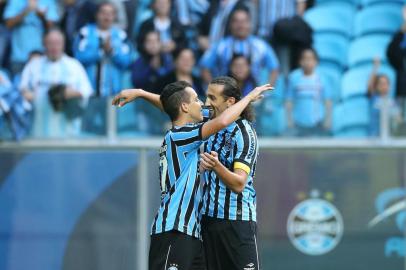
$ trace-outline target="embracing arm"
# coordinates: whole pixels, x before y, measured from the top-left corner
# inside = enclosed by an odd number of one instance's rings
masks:
[[[116,106],[121,107],[128,103],[133,101],[138,98],[142,98],[146,100],[153,105],[161,110],[163,110],[159,95],[146,91],[142,89],[124,89],[126,90],[122,90],[119,94],[115,96],[112,102],[112,105]]]
[[[203,169],[213,170],[216,174],[223,182],[229,189],[236,193],[240,193],[244,190],[248,177],[248,173],[244,170],[239,168],[235,168],[234,171],[231,171],[221,163],[218,159],[218,154],[212,150],[211,153],[202,153],[200,161]]]

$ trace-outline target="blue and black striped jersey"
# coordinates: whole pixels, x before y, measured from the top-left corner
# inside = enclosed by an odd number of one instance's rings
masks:
[[[173,128],[166,133],[165,137],[160,150],[160,173],[161,203],[152,225],[152,234],[156,234],[173,230],[176,230],[200,239],[200,228],[199,205],[202,196],[201,192],[200,183],[199,163],[200,147],[203,142],[202,137],[201,130],[203,123],[193,124]]]
[[[252,183],[255,176],[255,172],[258,153],[258,145],[256,133],[250,122],[244,119],[240,119],[209,138],[205,145],[205,152],[216,151],[218,154],[219,161],[230,170],[241,169],[247,172],[248,176],[246,185],[242,193],[238,194],[230,190],[217,176],[214,171],[204,171],[203,203],[202,214],[212,217],[230,220],[235,220],[256,221],[256,193]]]

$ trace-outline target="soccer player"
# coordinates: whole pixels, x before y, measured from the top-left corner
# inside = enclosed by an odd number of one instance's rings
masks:
[[[205,183],[203,189],[204,193],[202,215],[202,234],[208,269],[213,270],[236,269],[245,269],[256,270],[260,269],[256,235],[257,231],[256,220],[256,194],[253,184],[258,153],[258,146],[256,133],[252,125],[254,118],[251,106],[247,106],[241,114],[240,118],[224,129],[209,138],[205,145],[204,152],[201,156],[201,167],[206,170],[203,174]],[[239,102],[242,98],[241,92],[236,81],[229,77],[218,77],[210,82],[207,92],[206,105],[212,106],[216,116],[221,115],[229,107]]]
[[[149,270],[171,269],[197,269],[204,268],[201,261],[202,245],[200,238],[200,210],[199,206],[201,199],[199,164],[200,145],[209,137],[234,122],[251,102],[261,98],[263,92],[272,89],[271,85],[266,85],[256,88],[240,101],[231,106],[216,118],[203,123],[201,103],[196,93],[187,82],[181,81],[167,85],[160,96],[139,89],[125,90],[113,99],[113,104],[121,106],[137,98],[144,98],[165,111],[171,119],[173,127],[166,134],[160,150],[160,170],[161,204],[153,222],[151,234],[151,243],[149,255]]]

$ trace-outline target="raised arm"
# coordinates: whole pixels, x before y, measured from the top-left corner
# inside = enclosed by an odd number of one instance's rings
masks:
[[[160,96],[156,94],[152,93],[149,92],[142,89],[125,89],[115,96],[112,102],[112,105],[116,106],[121,107],[128,103],[133,101],[138,98],[142,98],[146,100],[153,105],[163,111],[163,109],[162,105],[160,101]]]
[[[251,102],[263,98],[262,94],[266,91],[273,89],[273,87],[269,84],[262,85],[264,86],[257,87],[242,99],[227,109],[217,117],[203,124],[202,129],[202,138],[205,139],[221,130],[237,120],[243,111]]]

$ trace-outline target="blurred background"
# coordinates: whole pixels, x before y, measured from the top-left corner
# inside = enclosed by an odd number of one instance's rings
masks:
[[[189,81],[204,102],[208,82],[216,76],[227,75],[235,78],[245,95],[256,86],[269,82],[277,89],[254,105],[256,113],[255,127],[259,136],[261,149],[255,185],[258,193],[259,240],[262,269],[383,269],[396,270],[405,269],[406,239],[406,2],[402,0],[119,0],[112,1],[82,0],[0,0],[0,270],[107,269],[147,269],[149,227],[159,203],[158,164],[158,149],[165,131],[170,125],[168,117],[142,100],[118,109],[110,105],[115,94],[126,88],[140,88],[159,94],[166,84],[178,80]]]

